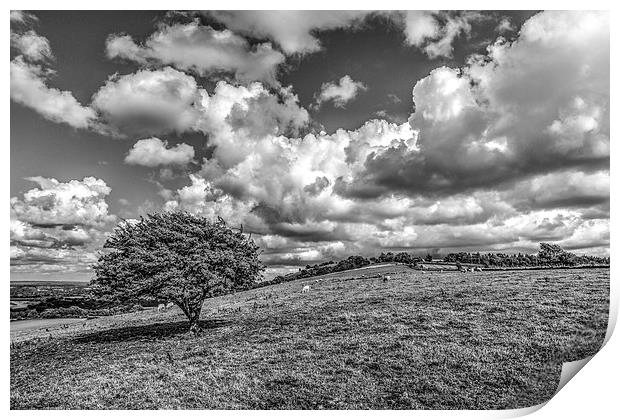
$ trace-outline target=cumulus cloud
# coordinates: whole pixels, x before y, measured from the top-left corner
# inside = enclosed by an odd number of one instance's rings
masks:
[[[323,31],[343,28],[358,29],[369,15],[381,15],[394,21],[402,27],[407,44],[422,48],[430,58],[442,57],[452,57],[452,43],[458,36],[471,34],[471,22],[481,18],[481,14],[473,12],[413,11],[399,12],[371,11],[212,11],[207,14],[222,23],[232,30],[255,38],[272,40],[288,55],[313,53],[323,49],[316,33]]]
[[[33,248],[47,248],[45,249],[71,248],[75,246],[81,246],[91,242],[96,235],[96,229],[82,226],[69,225],[36,227],[18,220],[11,220],[10,238],[13,245],[22,247],[18,249]]]
[[[47,79],[51,73],[38,65],[27,62],[19,56],[10,62],[10,90],[11,100],[34,110],[47,119],[55,122],[64,123],[76,128],[84,129],[89,127],[96,118],[96,114],[91,108],[81,105],[69,91],[63,91],[47,86]]]
[[[172,131],[183,132],[191,129],[199,118],[200,111],[196,108],[195,104],[201,101],[201,94],[194,78],[170,67],[157,70],[141,70],[133,74],[112,76],[93,96],[91,106],[98,111],[105,122],[118,130],[132,133],[149,134],[167,133]]]
[[[525,177],[563,169],[586,167],[591,170],[609,167],[609,19],[606,13],[544,12],[533,17],[524,24],[518,37],[512,44],[501,40],[490,46],[487,57],[476,57],[462,70],[443,67],[432,71],[430,75],[416,83],[412,94],[417,109],[408,121],[418,134],[417,150],[409,152],[398,146],[369,157],[362,171],[353,183],[341,186],[342,193],[367,197],[399,190],[413,193],[448,194],[467,189],[488,188]]]
[[[111,190],[103,180],[92,177],[64,182],[52,178],[34,177],[28,179],[39,186],[26,192],[20,197],[12,197],[10,229],[12,271],[62,271],[87,270],[89,265],[96,260],[95,250],[100,249],[106,237],[106,232],[117,218],[108,213],[108,206],[105,200]]]
[[[92,177],[87,177],[82,180],[71,180],[67,182],[61,182],[53,178],[31,177],[29,180],[40,186],[24,193],[23,198],[11,197],[11,212],[15,219],[37,226],[70,225],[100,226],[112,220],[114,216],[108,215],[108,206],[104,198],[112,191],[103,180]]]
[[[358,130],[351,131],[339,130],[333,134],[309,134],[301,138],[289,138],[272,134],[259,138],[249,137],[229,129],[213,132],[211,140],[215,148],[210,159],[205,161],[199,175],[191,175],[191,184],[176,191],[167,204],[167,208],[183,208],[205,215],[225,214],[233,220],[265,234],[272,232],[294,237],[303,237],[307,240],[326,240],[336,238],[345,231],[326,218],[344,217],[355,205],[351,200],[333,194],[336,179],[351,177],[353,167],[361,168],[366,155],[373,150],[381,150],[399,139],[413,140],[413,134],[407,123],[400,125],[374,120]]]
[[[54,71],[41,64],[53,58],[49,41],[32,30],[21,33],[11,31],[11,46],[17,50],[19,54],[10,61],[10,95],[12,100],[37,112],[45,118],[55,122],[67,124],[75,128],[85,129],[91,126],[96,118],[96,114],[91,108],[81,105],[69,91],[64,91],[48,86],[48,80],[54,75]],[[11,11],[11,20],[25,24],[35,21],[36,17],[27,13]]]
[[[41,248],[31,247],[11,246],[11,272],[28,274],[37,273],[37,277],[54,273],[59,273],[61,281],[77,274],[76,278],[82,279],[89,274],[93,263],[97,262],[97,254],[94,249],[84,250],[86,249],[58,248]]]
[[[496,27],[495,30],[501,34],[507,32],[511,32],[515,30],[515,28],[509,18],[505,17],[501,19],[501,20]]]
[[[282,89],[279,96],[273,95],[260,84],[255,83],[248,88],[249,97],[244,89],[236,88],[237,92],[241,92],[245,96],[244,101],[237,101],[230,110],[227,120],[234,131],[244,130],[245,134],[252,137],[259,138],[269,134],[273,135],[284,134],[296,134],[309,123],[309,116],[306,110],[300,106],[298,96],[293,93],[291,89]],[[211,104],[217,101],[217,96],[226,90],[230,92],[231,85],[218,84],[215,93],[210,99]]]
[[[92,107],[97,110],[104,122],[120,132],[154,135],[175,131],[179,133],[191,131],[222,137],[240,135],[256,138],[271,134],[295,133],[308,124],[309,118],[307,111],[299,105],[299,99],[290,89],[280,88],[274,93],[258,81],[245,86],[237,86],[224,81],[218,82],[212,94],[198,85],[193,77],[170,67],[156,70],[141,70],[133,74],[114,76],[93,96]],[[235,153],[241,152],[237,147]]]
[[[564,241],[575,249],[585,249],[588,240],[582,232],[591,224],[604,231],[603,219],[608,218],[609,177],[608,166],[608,21],[604,15],[585,15],[558,12],[556,16],[535,15],[522,29],[521,36],[511,44],[502,40],[490,46],[487,57],[473,57],[464,69],[437,68],[413,87],[416,109],[407,123],[397,124],[375,119],[354,130],[338,130],[332,134],[313,133],[297,137],[260,129],[260,137],[236,126],[245,118],[232,118],[234,103],[252,104],[239,98],[249,96],[251,91],[223,84],[202,105],[210,110],[202,121],[214,148],[212,155],[204,161],[200,173],[190,176],[190,185],[167,192],[167,208],[183,208],[210,217],[220,214],[252,231],[266,248],[266,262],[287,265],[385,249],[427,250],[431,248],[501,250],[506,249],[535,250],[539,241]],[[319,250],[336,243],[344,244],[331,254]],[[259,106],[256,118],[247,119],[250,126],[261,120]],[[558,71],[552,76],[563,80],[548,82],[548,72]],[[520,88],[513,86],[517,76]],[[276,127],[283,121],[273,120]]]
[[[34,30],[30,30],[22,34],[11,32],[11,46],[19,51],[26,58],[33,61],[42,61],[53,58],[53,56],[49,42],[45,37],[38,35]]]
[[[322,48],[321,43],[314,33],[321,31],[342,28],[354,27],[362,23],[364,17],[372,12],[364,11],[303,11],[299,10],[287,11],[214,11],[208,12],[210,16],[223,23],[231,30],[257,38],[269,38],[278,44],[286,54],[303,54],[317,52]]]
[[[11,10],[10,13],[10,19],[11,23],[29,23],[38,21],[38,18],[34,15],[30,13],[18,10]]]
[[[533,177],[519,182],[506,193],[506,199],[510,199],[520,210],[539,209],[548,209],[560,207],[567,208],[579,208],[597,206],[608,207],[610,194],[610,175],[609,170],[602,170],[589,173],[577,170],[566,170]]]
[[[358,81],[354,81],[349,75],[345,75],[336,82],[328,82],[322,84],[320,93],[318,95],[316,102],[317,107],[325,102],[332,101],[335,107],[344,108],[347,103],[355,99],[360,91],[367,90],[367,86],[363,83]]]
[[[482,15],[472,12],[443,12],[421,11],[406,11],[401,17],[404,24],[404,32],[407,44],[422,48],[431,59],[439,57],[452,57],[454,40],[462,34],[469,35],[472,29],[471,24],[472,20],[480,19]]]
[[[284,62],[284,56],[273,48],[269,42],[252,46],[242,37],[229,30],[217,30],[195,21],[187,24],[160,25],[159,29],[146,40],[143,45],[139,45],[128,35],[111,35],[106,42],[107,57],[131,60],[142,64],[155,63],[174,66],[179,69],[193,71],[202,76],[215,72],[231,72],[240,81],[260,81],[277,86],[276,78],[278,66]]]
[[[194,156],[194,148],[184,143],[178,144],[172,147],[168,147],[168,142],[160,140],[159,138],[154,137],[152,138],[138,140],[130,150],[125,158],[125,163],[149,167],[166,166],[185,166],[193,160]]]
[[[439,36],[440,28],[439,22],[437,21],[432,12],[424,11],[406,11],[404,17],[404,24],[405,22],[404,32],[407,42],[411,45],[421,46],[428,39],[433,39]]]

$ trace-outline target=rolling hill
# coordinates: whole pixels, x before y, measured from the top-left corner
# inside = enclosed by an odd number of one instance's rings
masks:
[[[594,354],[602,344],[607,325],[609,301],[609,269],[571,270],[522,272],[424,273],[401,266],[384,266],[288,282],[207,300],[202,315],[203,334],[195,337],[186,333],[186,321],[178,309],[166,312],[146,311],[96,319],[52,329],[12,333],[10,397],[11,409],[59,408],[66,409],[425,409],[500,409],[526,407],[540,403],[552,397],[558,382],[562,363]],[[379,276],[388,272],[393,279],[384,283]],[[300,293],[304,284],[311,287],[310,293]]]

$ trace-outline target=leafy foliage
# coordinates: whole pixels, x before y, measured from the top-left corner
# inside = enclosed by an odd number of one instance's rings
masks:
[[[203,302],[207,298],[250,288],[260,279],[264,265],[260,262],[258,248],[253,241],[239,230],[233,230],[220,218],[215,222],[184,212],[164,212],[143,217],[137,222],[124,221],[119,224],[103,246],[111,252],[103,253],[94,267],[96,275],[91,283],[94,295],[116,301],[129,301],[141,298],[152,298],[165,302],[174,302],[190,320],[190,329],[195,332]]]
[[[490,253],[482,254],[478,252],[474,253],[465,252],[451,253],[444,257],[444,262],[457,262],[471,264],[480,264],[486,267],[532,267],[547,266],[554,267],[561,266],[565,267],[578,266],[605,265],[609,265],[610,261],[608,257],[586,256],[579,256],[563,250],[558,244],[540,243],[540,251],[536,254],[528,254],[520,253],[516,254],[494,253]]]

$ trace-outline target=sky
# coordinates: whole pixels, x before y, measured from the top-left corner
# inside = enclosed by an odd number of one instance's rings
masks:
[[[553,11],[181,11],[12,11],[10,40],[11,280],[88,280],[106,237],[118,222],[157,211],[184,210],[212,219],[221,215],[230,225],[243,226],[261,248],[267,277],[310,264],[357,255],[370,256],[389,251],[439,255],[457,251],[506,252],[536,252],[540,242],[554,242],[577,254],[609,255],[609,85],[610,81],[609,14],[605,12]]]

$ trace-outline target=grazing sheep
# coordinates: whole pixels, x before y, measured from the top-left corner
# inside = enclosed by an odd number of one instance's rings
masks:
[[[163,303],[161,304],[159,304],[157,308],[157,312],[160,312],[165,311],[166,307]]]
[[[480,272],[482,271],[482,268],[478,267],[477,268],[476,266],[475,271]]]
[[[305,285],[302,290],[302,293],[306,293],[310,291],[310,287],[309,285]]]
[[[424,274],[425,274],[425,271],[422,270],[421,273]]]
[[[383,281],[386,282],[391,280],[391,276],[387,275],[384,275],[382,278]]]
[[[166,305],[166,309],[169,309],[173,307],[174,305],[174,303],[172,302],[168,302]]]

